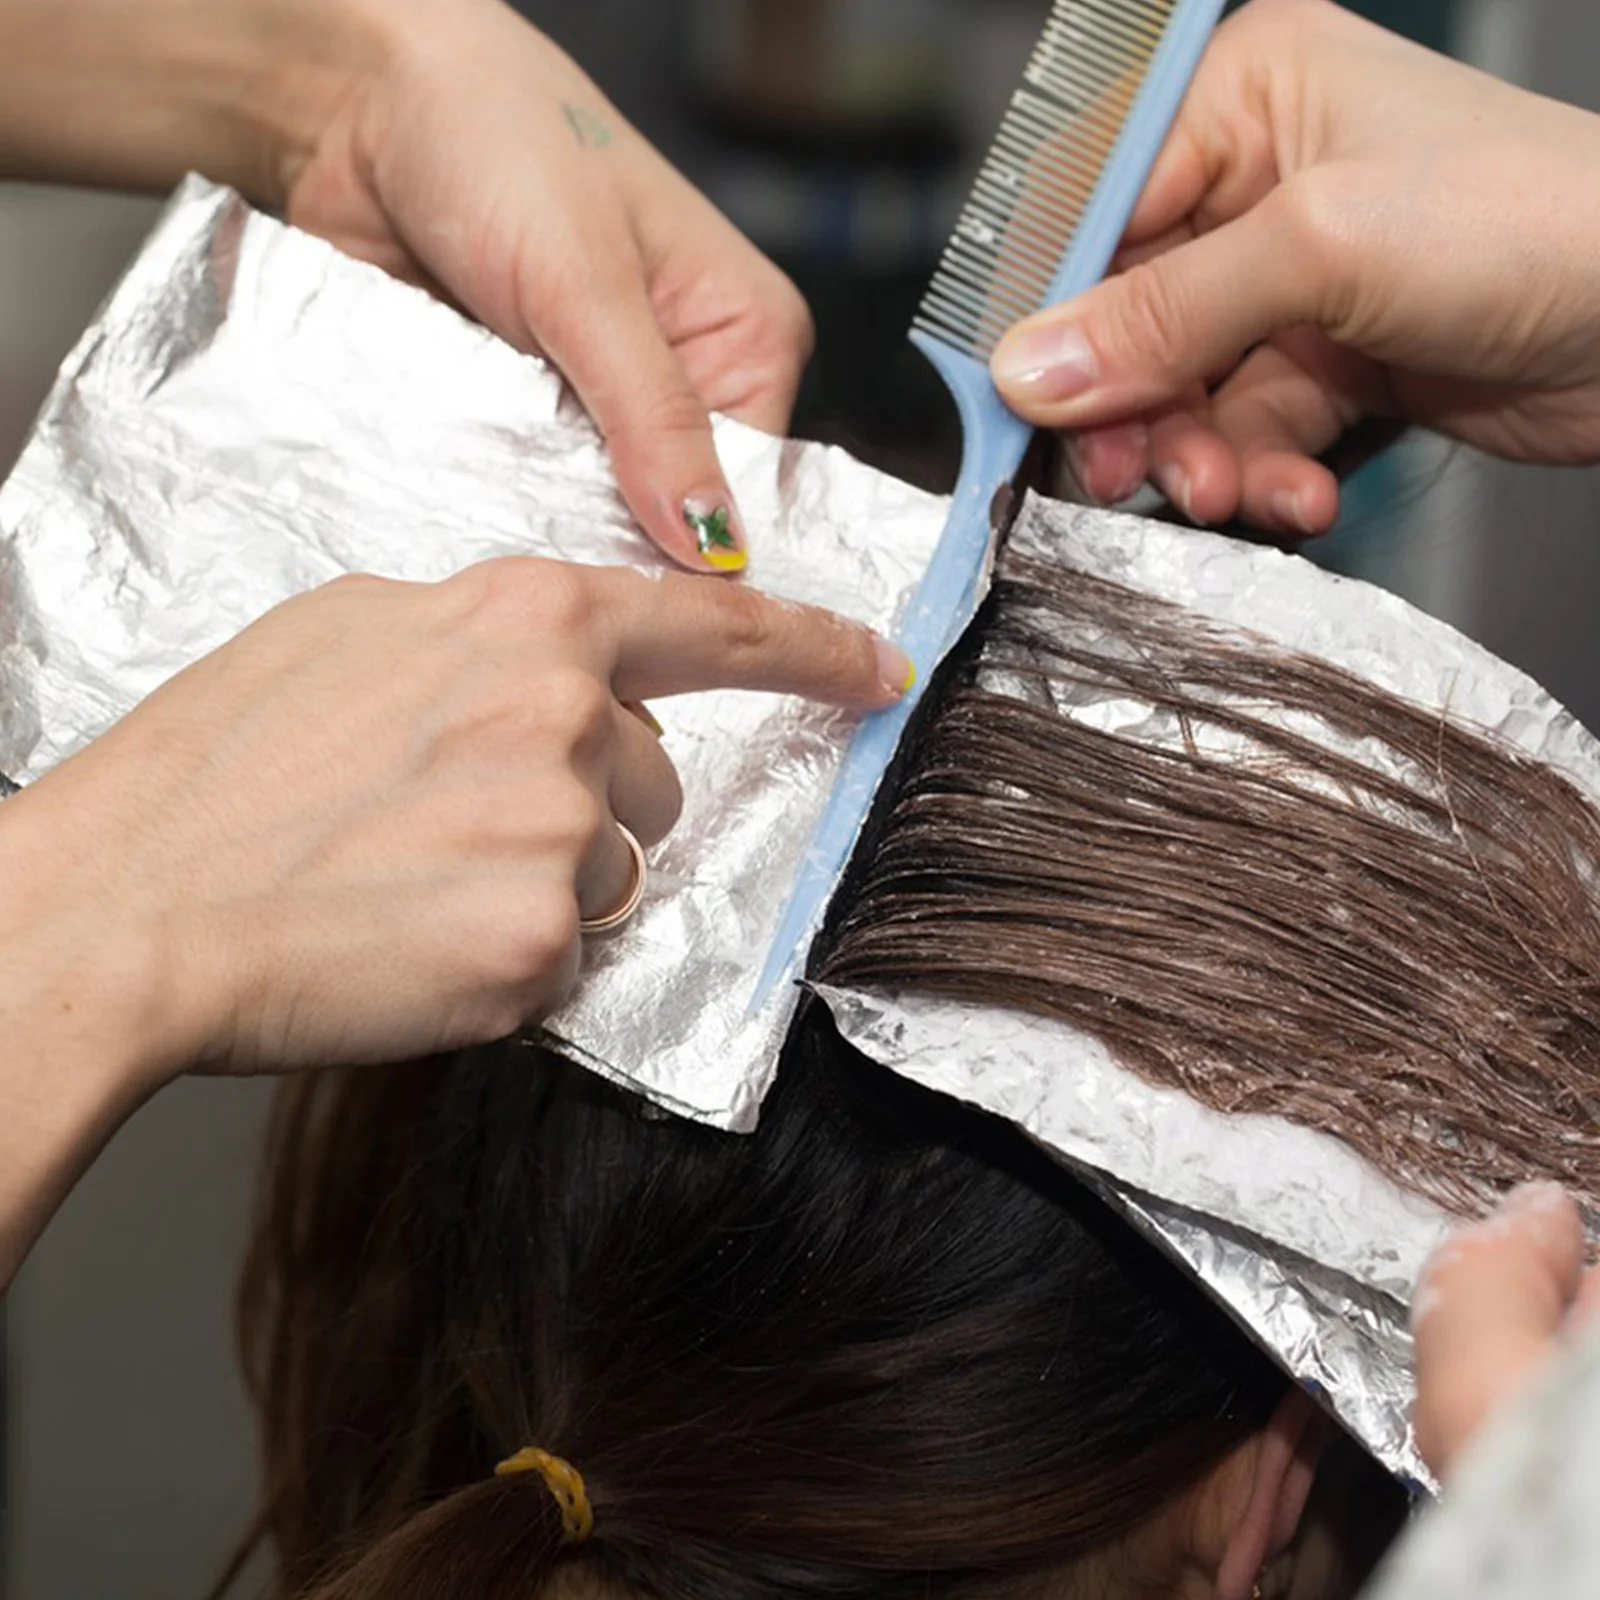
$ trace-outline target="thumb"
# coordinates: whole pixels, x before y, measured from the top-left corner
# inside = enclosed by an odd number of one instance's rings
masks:
[[[1434,1470],[1444,1474],[1490,1415],[1522,1390],[1550,1359],[1581,1281],[1584,1250],[1583,1228],[1574,1201],[1555,1185],[1532,1185],[1515,1191],[1493,1217],[1442,1244],[1424,1270],[1413,1305],[1418,1391],[1415,1424],[1419,1446]]]
[[[729,574],[742,571],[747,563],[747,543],[739,515],[715,451],[707,409],[659,327],[642,278],[631,276],[584,288],[581,314],[541,329],[542,347],[564,374],[606,440],[621,493],[648,536],[666,553],[690,569]]]
[[[1318,320],[1328,270],[1320,252],[1304,247],[1304,232],[1289,215],[1295,201],[1289,189],[1281,186],[1254,208],[1224,226],[1145,260],[1067,303],[1038,314],[1013,328],[996,347],[991,364],[993,379],[1011,409],[1040,427],[1077,430],[1127,419],[1177,400],[1191,384],[1230,372],[1253,347],[1281,329]]]

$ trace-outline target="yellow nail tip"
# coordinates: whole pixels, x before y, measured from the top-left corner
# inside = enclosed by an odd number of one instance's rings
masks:
[[[909,694],[915,687],[918,681],[918,675],[915,663],[908,663],[907,671],[901,689],[901,695]]]
[[[711,550],[702,553],[701,559],[706,565],[719,572],[730,573],[743,572],[748,566],[748,557],[744,551],[731,551]]]

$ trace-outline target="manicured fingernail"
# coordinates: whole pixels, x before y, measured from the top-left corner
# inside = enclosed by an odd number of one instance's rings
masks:
[[[663,725],[653,713],[648,706],[641,702],[631,701],[623,703],[625,709],[643,723],[658,739],[664,738],[666,730]]]
[[[1020,327],[1007,336],[997,348],[990,367],[996,385],[1028,403],[1061,402],[1081,397],[1094,387],[1101,375],[1098,357],[1084,334],[1075,325],[1043,320]]]
[[[1193,486],[1189,473],[1179,466],[1171,465],[1157,470],[1155,477],[1157,484],[1168,501],[1190,522],[1196,521],[1192,508]]]
[[[898,700],[910,692],[917,680],[916,668],[910,658],[890,641],[879,638],[876,646],[880,681],[884,690]]]
[[[745,541],[736,510],[725,501],[691,497],[683,503],[683,519],[695,542],[696,551],[702,563],[714,571],[731,574],[744,571],[748,563]]]
[[[1271,496],[1269,508],[1274,520],[1290,529],[1296,530],[1307,536],[1314,536],[1317,531],[1311,523],[1305,510],[1302,496],[1292,491],[1278,490]]]

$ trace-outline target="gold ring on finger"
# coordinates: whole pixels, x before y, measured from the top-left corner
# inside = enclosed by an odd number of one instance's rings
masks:
[[[615,909],[600,917],[580,921],[579,930],[583,937],[599,937],[616,933],[634,918],[643,900],[648,880],[648,866],[643,848],[634,834],[625,826],[619,823],[615,825],[630,854],[632,866],[632,881],[628,893]]]

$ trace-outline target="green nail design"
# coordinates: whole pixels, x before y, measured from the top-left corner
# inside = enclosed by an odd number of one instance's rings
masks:
[[[735,538],[731,510],[724,505],[708,512],[697,510],[691,502],[685,505],[683,513],[686,523],[694,533],[700,558],[709,567],[717,571],[730,574],[744,571],[748,559]]]
[[[724,506],[708,513],[696,511],[691,508],[685,508],[685,520],[695,534],[701,555],[709,555],[715,551],[737,551],[737,545],[732,532],[730,511]]]

